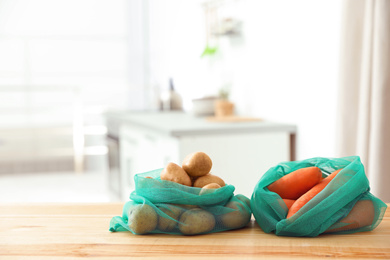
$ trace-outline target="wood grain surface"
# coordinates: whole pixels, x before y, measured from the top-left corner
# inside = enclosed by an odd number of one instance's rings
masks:
[[[279,237],[273,234],[267,234],[262,231],[254,220],[244,229],[196,236],[183,236],[159,234],[147,235],[134,235],[128,232],[122,232],[112,233],[108,231],[110,219],[114,216],[121,215],[123,203],[113,204],[35,204],[31,205],[23,204],[0,205],[0,259],[79,259],[84,257],[102,259],[127,259],[131,258],[152,259],[197,259],[201,258],[216,259],[322,259],[336,258],[349,259],[390,259],[390,214],[388,209],[382,222],[374,231],[343,235],[324,235],[314,238],[303,238]]]

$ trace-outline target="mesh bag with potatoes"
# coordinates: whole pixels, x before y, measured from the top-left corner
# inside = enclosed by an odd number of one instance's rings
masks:
[[[130,196],[131,200],[124,205],[122,215],[112,218],[110,225],[110,231],[129,231],[135,234],[162,233],[189,235],[203,234],[241,228],[246,226],[249,222],[251,217],[250,200],[242,194],[234,195],[234,186],[228,185],[219,177],[210,173],[212,162],[208,161],[209,166],[195,173],[188,168],[185,159],[182,167],[170,162],[165,168],[135,175],[135,189]],[[203,166],[205,161],[198,159],[196,164]],[[209,159],[207,155],[201,153],[205,158]]]
[[[264,232],[268,233],[273,232],[277,235],[284,236],[307,236],[311,237],[329,233],[336,234],[341,234],[370,231],[377,227],[381,221],[387,206],[382,201],[371,194],[368,180],[365,174],[364,167],[358,156],[338,158],[314,158],[301,161],[285,162],[277,165],[266,172],[257,184],[251,197],[251,206],[255,219]]]

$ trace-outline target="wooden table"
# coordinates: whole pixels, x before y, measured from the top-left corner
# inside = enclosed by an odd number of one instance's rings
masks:
[[[104,259],[126,259],[132,257],[173,259],[183,259],[188,258],[197,259],[201,257],[222,259],[233,258],[241,259],[246,258],[281,259],[327,259],[331,258],[356,259],[390,259],[390,213],[388,209],[382,222],[374,231],[347,235],[324,235],[314,238],[302,238],[280,237],[273,234],[265,234],[253,220],[245,229],[196,236],[152,235],[134,235],[128,232],[111,233],[108,231],[110,218],[121,213],[123,203],[114,204],[40,204],[0,205],[0,259],[77,259],[81,257]]]

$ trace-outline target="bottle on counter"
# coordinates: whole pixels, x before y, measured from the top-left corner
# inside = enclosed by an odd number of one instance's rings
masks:
[[[166,91],[162,93],[160,103],[160,110],[182,110],[182,100],[181,96],[177,93],[174,87],[173,80],[171,77],[169,80],[169,89]]]

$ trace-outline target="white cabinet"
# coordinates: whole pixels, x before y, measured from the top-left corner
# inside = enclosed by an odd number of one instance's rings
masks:
[[[185,155],[195,151],[203,151],[209,155],[213,162],[212,173],[224,179],[226,183],[234,185],[236,189],[235,194],[240,193],[250,197],[256,184],[262,175],[272,166],[282,161],[286,161],[290,160],[289,133],[277,132],[275,133],[236,133],[212,135],[192,136],[188,136],[180,138],[179,147],[180,155],[179,162],[181,162]]]
[[[171,161],[178,162],[178,141],[177,139],[162,135],[155,131],[134,126],[123,126],[120,131],[120,149],[121,181],[122,185],[121,189],[122,199],[127,200],[131,192],[135,188],[134,183],[134,174],[141,173],[165,167],[163,166]]]
[[[160,117],[164,117],[168,115],[151,115],[145,114],[141,120],[138,116],[128,117],[120,128],[119,134],[120,138],[121,200],[128,200],[130,194],[134,189],[134,175],[140,173],[162,168],[169,162],[174,162],[180,165],[186,155],[196,151],[202,151],[208,154],[213,162],[212,173],[224,179],[226,183],[234,185],[236,189],[235,194],[243,194],[250,197],[256,184],[262,175],[271,167],[283,161],[289,161],[295,148],[291,146],[291,136],[295,136],[295,126],[262,122],[251,124],[220,124],[210,123],[198,118],[193,118],[189,115],[183,115],[171,114],[173,119],[168,126],[161,122],[170,123],[165,120],[158,121]],[[178,121],[174,124],[176,116]]]

